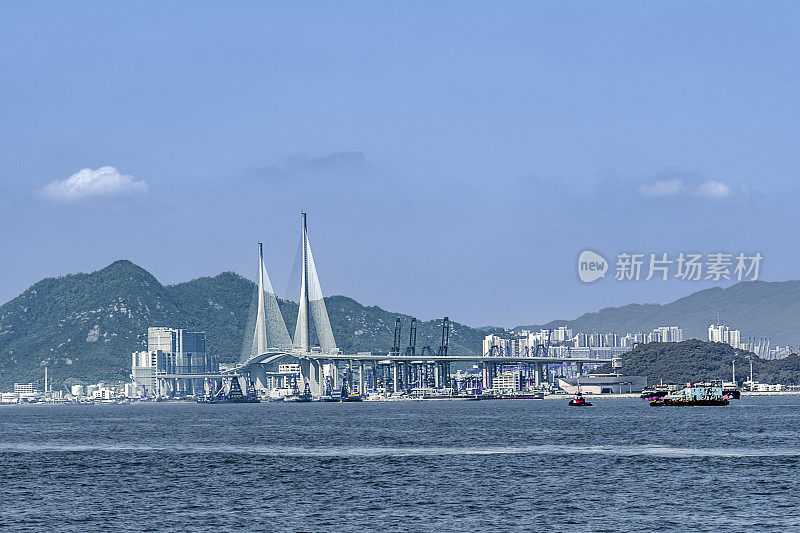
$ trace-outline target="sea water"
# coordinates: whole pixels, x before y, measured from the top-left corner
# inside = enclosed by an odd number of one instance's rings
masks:
[[[308,403],[215,405],[160,403],[122,405],[0,406],[0,528],[16,531],[476,531],[517,530],[540,531],[771,530],[800,531],[800,396],[743,398],[726,407],[655,408],[636,398],[592,399],[594,408],[569,408],[567,400],[467,402]]]

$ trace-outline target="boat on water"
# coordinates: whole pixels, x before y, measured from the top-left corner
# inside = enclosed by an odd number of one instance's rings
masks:
[[[663,384],[647,387],[641,392],[640,398],[647,401],[651,401],[663,398],[665,396],[671,392],[679,391],[682,387],[680,385],[673,383],[668,384]]]
[[[569,402],[569,406],[592,406],[593,404],[587,401],[579,391]]]
[[[283,398],[283,402],[312,402],[312,396],[309,384],[306,382],[304,390],[302,394],[300,394],[295,381],[293,389],[293,393]]]
[[[358,402],[363,401],[363,399],[359,394],[355,393],[351,393],[344,396],[342,397],[340,401],[343,402]]]
[[[284,402],[296,403],[301,402],[310,402],[312,401],[311,397],[308,397],[304,395],[291,395],[284,398],[283,401]]]
[[[514,392],[505,392],[489,394],[485,394],[477,396],[476,399],[483,400],[507,400],[511,399],[522,400],[544,400],[544,392],[538,391],[516,391]]]
[[[728,400],[733,399],[740,399],[741,393],[737,386],[735,382],[725,382],[722,384],[723,392],[723,397]]]
[[[672,392],[659,399],[654,400],[650,402],[650,406],[725,406],[729,404],[729,400],[724,397],[722,384],[716,380],[712,382],[702,383],[696,384],[688,383],[681,390]]]
[[[348,385],[347,380],[343,380],[343,381],[340,393],[340,402],[359,402],[363,400],[362,396],[356,392],[351,392]]]
[[[222,388],[216,395],[210,395],[200,396],[196,398],[197,403],[217,404],[226,403],[261,403],[255,390],[252,386],[248,386],[248,395],[243,394],[238,378],[231,378],[230,390],[225,395]]]

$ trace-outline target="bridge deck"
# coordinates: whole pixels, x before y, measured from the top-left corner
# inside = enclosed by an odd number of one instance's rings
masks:
[[[445,356],[431,355],[422,356],[417,355],[369,354],[304,354],[279,351],[275,350],[252,358],[248,361],[240,364],[238,368],[258,363],[268,363],[284,357],[292,357],[300,359],[305,359],[343,361],[379,361],[402,362],[483,362],[506,363],[538,363],[551,364],[574,363],[598,363],[602,364],[612,362],[612,358],[608,357],[529,356],[491,356],[469,355],[449,355]]]
[[[337,354],[333,355],[319,354],[311,354],[303,357],[313,359],[338,360],[371,361],[422,362],[432,361],[439,362],[497,362],[502,363],[507,362],[548,363],[555,364],[572,362],[591,363],[603,363],[612,362],[612,358],[605,357],[601,358],[585,357],[542,357],[520,356],[479,356],[457,355],[440,356],[434,355],[421,356],[391,355],[357,355]]]

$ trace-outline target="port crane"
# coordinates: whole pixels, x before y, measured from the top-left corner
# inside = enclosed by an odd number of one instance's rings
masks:
[[[415,318],[412,318],[410,325],[410,337],[409,344],[406,349],[406,356],[415,357],[416,345],[417,327]]]
[[[401,318],[397,317],[395,322],[394,335],[393,346],[390,353],[393,355],[399,355],[400,349],[400,344],[401,340],[400,339],[402,328]]]

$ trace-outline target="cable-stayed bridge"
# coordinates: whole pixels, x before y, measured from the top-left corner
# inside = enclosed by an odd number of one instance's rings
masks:
[[[402,354],[399,349],[399,332],[395,334],[395,348],[385,355],[363,354],[343,354],[336,345],[308,236],[306,213],[301,213],[301,272],[298,314],[293,337],[290,336],[264,262],[262,244],[258,249],[258,282],[256,300],[255,320],[247,332],[241,357],[237,365],[227,370],[226,374],[247,376],[257,389],[268,389],[268,366],[280,359],[289,357],[298,359],[300,370],[299,387],[302,391],[307,384],[313,397],[318,397],[335,389],[345,380],[349,389],[365,395],[367,381],[374,384],[379,380],[391,391],[407,390],[420,384],[446,388],[451,385],[450,363],[479,363],[482,373],[483,386],[490,387],[497,368],[505,363],[523,365],[530,370],[537,385],[541,382],[546,365],[570,363],[575,365],[579,375],[584,363],[599,364],[611,362],[611,358],[492,355],[456,355],[448,353],[449,325],[448,318],[444,319],[442,345],[437,353],[414,353],[415,329],[410,347]],[[318,345],[311,346],[312,325]],[[347,363],[344,373],[340,373],[341,362]],[[352,376],[357,371],[357,380]]]

